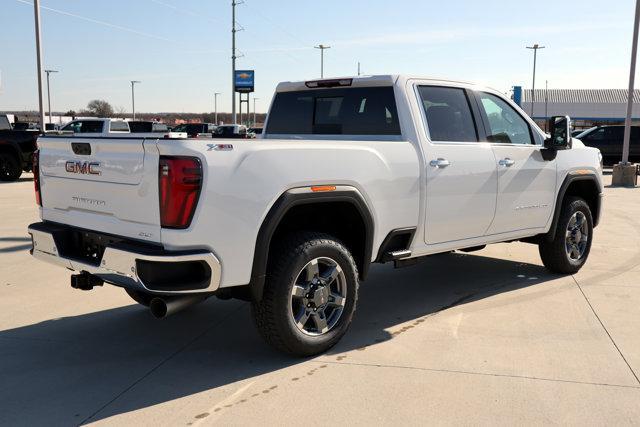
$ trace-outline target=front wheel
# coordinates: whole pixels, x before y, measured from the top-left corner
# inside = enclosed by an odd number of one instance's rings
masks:
[[[286,238],[280,247],[275,249],[270,260],[263,296],[261,300],[252,304],[252,312],[255,323],[264,340],[278,350],[298,356],[309,356],[324,352],[336,344],[346,332],[355,313],[358,289],[358,273],[354,260],[349,251],[338,241],[329,235],[317,233],[300,233]]]
[[[14,156],[9,153],[0,153],[0,181],[10,182],[15,181],[19,179],[22,173],[22,169],[19,160]]]
[[[573,274],[579,271],[588,258],[593,238],[593,220],[589,206],[582,198],[571,197],[564,201],[553,240],[549,241],[543,239],[539,246],[540,256],[546,268],[555,273],[568,274]]]

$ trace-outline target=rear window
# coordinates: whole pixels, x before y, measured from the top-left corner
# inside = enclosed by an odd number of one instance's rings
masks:
[[[401,135],[393,89],[392,87],[371,87],[369,88],[346,88],[311,90],[277,93],[269,115],[266,133],[271,134],[311,134],[334,135]]]

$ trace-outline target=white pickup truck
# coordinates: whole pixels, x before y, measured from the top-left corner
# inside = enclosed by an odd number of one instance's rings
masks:
[[[61,130],[56,132],[60,135],[72,135],[75,137],[89,137],[128,138],[132,137],[136,138],[151,137],[182,138],[187,138],[187,132],[181,132],[162,131],[158,132],[132,132],[128,122],[122,119],[102,118],[85,118],[74,120],[66,124]]]
[[[34,183],[42,222],[30,225],[34,257],[79,272],[72,276],[72,287],[86,290],[104,282],[123,287],[133,299],[161,317],[212,295],[250,300],[257,327],[267,342],[280,350],[297,355],[311,355],[327,350],[345,334],[355,312],[359,282],[365,279],[371,263],[395,262],[398,267],[415,262],[420,257],[455,250],[472,251],[496,242],[521,241],[538,245],[543,264],[553,272],[568,274],[577,272],[587,259],[601,210],[602,172],[599,152],[570,138],[568,117],[551,118],[549,138],[527,115],[500,92],[468,83],[399,76],[375,76],[279,84],[265,126],[264,140],[170,140],[159,138],[108,140],[42,136]]]

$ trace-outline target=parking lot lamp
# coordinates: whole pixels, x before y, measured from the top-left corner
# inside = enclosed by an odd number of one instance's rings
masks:
[[[134,121],[136,117],[135,108],[135,98],[134,87],[136,83],[141,83],[141,81],[131,81],[132,101],[132,117]]]
[[[533,113],[535,98],[535,90],[536,74],[537,52],[538,50],[546,48],[544,47],[546,46],[541,46],[537,43],[532,46],[527,46],[526,48],[534,51],[533,75],[533,76],[531,104],[531,111],[530,115],[533,120]]]
[[[256,100],[259,100],[259,98],[254,97],[253,100],[253,126],[255,126],[256,122]]]
[[[638,37],[640,18],[640,0],[636,0],[636,6],[633,35],[629,84],[629,90],[628,95],[623,146],[622,164],[629,164],[630,133],[631,131],[632,113],[635,81],[636,63],[637,57]]]
[[[48,102],[49,120],[50,124],[52,121],[51,103],[50,90],[50,74],[53,73],[57,73],[60,71],[55,70],[47,69],[49,70],[44,70],[46,74],[47,80],[47,98]]]
[[[46,127],[45,124],[43,90],[43,77],[42,54],[41,36],[40,15],[40,0],[34,0],[34,8],[35,30],[36,45],[37,67],[38,94],[39,108],[40,131],[45,132]]]
[[[326,45],[321,44],[317,46],[314,46],[314,48],[319,49],[321,53],[321,78],[325,77],[324,76],[324,50],[332,48],[330,46],[326,46]]]
[[[218,123],[218,118],[217,101],[217,97],[222,93],[216,92],[214,94],[214,123],[217,127]]]

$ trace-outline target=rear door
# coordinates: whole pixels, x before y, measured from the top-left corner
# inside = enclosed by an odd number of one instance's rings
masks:
[[[470,98],[470,92],[463,88],[425,85],[417,88],[418,94],[426,121],[429,138],[425,143],[427,187],[426,192],[425,243],[434,244],[463,240],[483,236],[493,220],[496,205],[497,175],[496,161],[490,145],[479,141],[479,134],[472,111],[474,108]]]
[[[40,138],[40,166],[43,219],[96,231],[150,241],[160,241],[160,224],[158,194],[158,171],[159,157],[155,138],[150,140],[126,138],[109,139],[105,138],[66,138],[53,136]]]
[[[548,220],[554,207],[556,183],[556,160],[543,160],[541,138],[534,138],[533,130],[525,118],[506,100],[498,95],[485,92],[475,92],[476,97],[486,133],[486,140],[490,143],[494,153],[498,170],[498,187],[496,215],[486,234],[490,235],[544,227]]]

